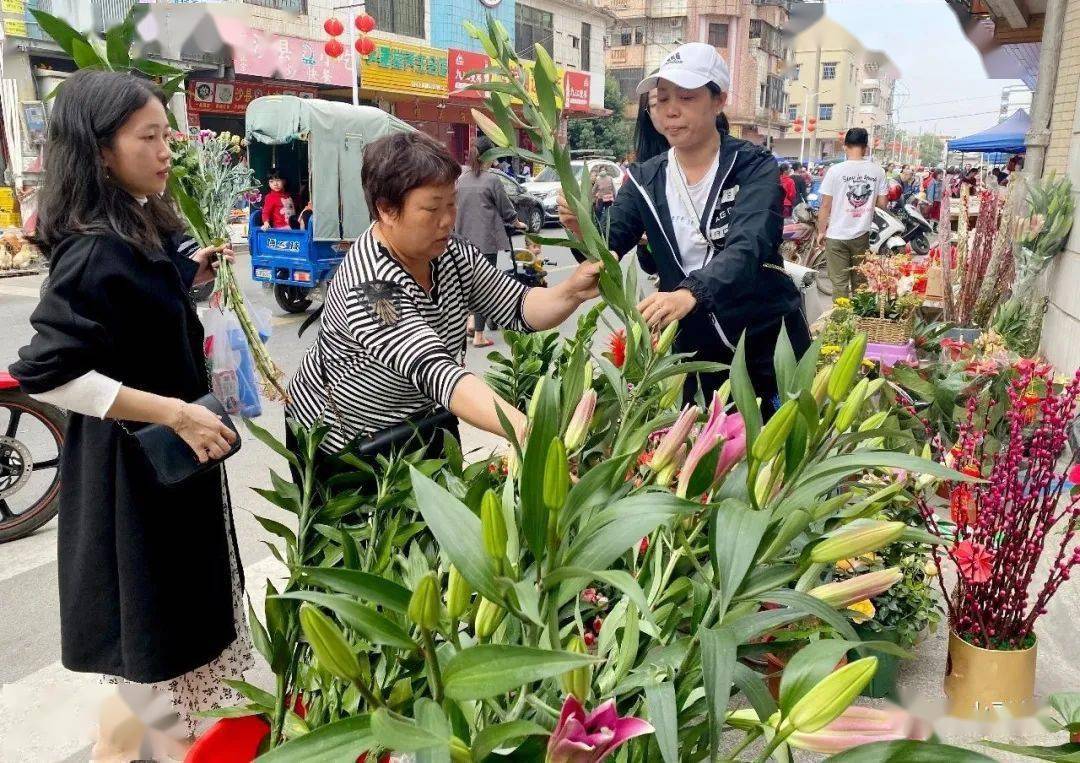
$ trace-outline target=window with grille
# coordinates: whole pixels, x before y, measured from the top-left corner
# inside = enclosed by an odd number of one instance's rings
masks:
[[[307,0],[244,0],[247,4],[287,11],[299,14],[307,14]],[[116,20],[118,24],[123,21],[122,13]],[[126,3],[127,6],[132,3]]]
[[[636,67],[634,68],[628,68],[610,69],[609,74],[618,84],[622,97],[629,101],[637,102],[638,96],[636,92],[636,88],[638,84],[645,76],[645,71],[643,67]]]
[[[779,29],[760,19],[751,19],[749,27],[749,39],[758,42],[760,48],[772,55],[779,56],[784,55],[781,33]]]
[[[366,10],[376,21],[377,28],[387,32],[424,39],[425,35],[425,5],[424,0],[366,0]]]
[[[591,70],[591,24],[582,22],[581,27],[581,61],[580,68],[585,71]]]
[[[872,89],[863,89],[861,92],[861,104],[870,106],[877,105],[876,91]]]
[[[796,64],[794,71],[794,79],[799,81],[801,74],[801,64]]]
[[[635,44],[643,44],[645,40],[644,27],[639,26],[634,29],[634,40]]]
[[[822,64],[822,79],[827,80],[831,80],[836,78],[838,62],[826,62]]]
[[[797,118],[797,106],[793,105],[789,105],[787,111],[787,117],[790,122]]]
[[[631,29],[627,28],[620,31],[620,46],[628,46],[633,44],[633,38]]]
[[[711,46],[722,48],[727,48],[728,44],[729,24],[723,23],[709,23],[708,34],[708,41]]]
[[[515,7],[515,23],[516,27],[515,42],[516,51],[530,58],[535,44],[540,44],[549,54],[553,55],[553,13],[547,12],[518,3]]]
[[[833,117],[834,104],[828,103],[830,104],[819,104],[819,110],[818,119],[824,121],[831,120]]]

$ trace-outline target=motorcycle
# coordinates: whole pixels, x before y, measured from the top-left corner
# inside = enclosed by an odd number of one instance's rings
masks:
[[[795,262],[808,267],[813,267],[811,263],[816,246],[817,226],[817,213],[814,209],[803,203],[796,206],[793,211],[792,221],[785,223],[780,250],[782,256],[786,261]]]
[[[933,227],[919,208],[917,195],[911,194],[901,203],[895,215],[905,227],[901,237],[910,245],[913,254],[919,256],[926,256],[929,252],[934,232]]]
[[[60,409],[37,401],[22,391],[17,381],[6,372],[0,371],[0,481],[0,543],[24,537],[48,522],[57,514],[60,487],[59,458],[65,436],[67,417]]]

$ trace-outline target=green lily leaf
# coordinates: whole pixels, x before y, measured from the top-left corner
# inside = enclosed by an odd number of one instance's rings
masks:
[[[951,763],[993,763],[993,759],[975,752],[954,746],[909,740],[898,740],[887,742],[878,742],[860,746],[828,758],[828,763],[940,763],[945,760]]]
[[[519,688],[526,684],[559,675],[581,666],[594,663],[595,659],[588,655],[518,646],[489,644],[476,646],[462,651],[451,657],[442,670],[446,696],[459,701],[477,700],[500,695]]]
[[[376,748],[377,743],[371,732],[371,721],[369,715],[359,715],[333,722],[270,750],[257,758],[258,763],[339,763],[345,760],[354,760],[361,755]]]
[[[279,594],[276,598],[305,601],[330,609],[345,623],[356,630],[373,643],[391,646],[411,651],[415,649],[416,645],[405,630],[399,625],[371,608],[361,604],[346,595],[330,594],[308,591],[291,591]]]
[[[495,581],[496,572],[493,561],[485,554],[480,518],[444,489],[414,468],[410,467],[418,508],[442,550],[472,587],[493,602],[501,599]]]
[[[984,741],[983,744],[994,749],[1032,758],[1060,763],[1080,763],[1080,744],[1074,743],[1067,743],[1055,746],[1017,745],[988,741]]]
[[[679,741],[678,737],[679,727],[675,687],[672,682],[665,682],[658,685],[650,685],[645,687],[646,703],[649,721],[655,729],[655,739],[659,747],[664,763],[678,763]]]
[[[532,721],[518,720],[488,726],[477,734],[472,747],[474,759],[478,761],[483,761],[495,750],[504,747],[510,743],[531,736],[549,735],[548,730]]]
[[[705,629],[700,633],[703,682],[709,717],[710,755],[716,757],[719,752],[722,732],[729,702],[731,689],[736,662],[736,645],[732,639],[731,634],[723,629]]]
[[[719,503],[710,520],[710,545],[712,550],[711,559],[717,574],[717,583],[721,593],[719,611],[724,612],[741,586],[758,550],[762,538],[770,522],[770,515],[764,511],[756,511],[737,501],[728,500]]]
[[[410,590],[399,584],[376,575],[357,570],[334,568],[312,567],[303,567],[299,570],[306,582],[316,584],[340,593],[348,594],[401,613],[406,613],[411,595]]]

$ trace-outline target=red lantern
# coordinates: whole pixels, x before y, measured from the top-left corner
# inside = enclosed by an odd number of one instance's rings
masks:
[[[357,29],[364,34],[369,33],[375,29],[376,23],[374,18],[367,13],[363,13],[355,17],[354,22]]]
[[[335,17],[330,17],[324,23],[324,30],[329,36],[334,37],[341,35],[344,31],[344,26],[340,20]]]
[[[344,53],[345,49],[341,42],[336,39],[332,39],[324,44],[324,51],[327,56],[335,59],[339,57]]]
[[[370,38],[363,36],[356,40],[354,44],[355,50],[362,56],[368,56],[374,51],[375,47],[374,43]]]
[[[816,125],[812,120],[807,126],[807,131],[810,132],[814,132],[816,129]]]

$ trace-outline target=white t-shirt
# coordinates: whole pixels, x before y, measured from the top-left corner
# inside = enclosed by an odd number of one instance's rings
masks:
[[[820,187],[820,194],[832,196],[832,208],[826,234],[827,238],[838,240],[852,240],[870,231],[877,196],[886,195],[887,185],[884,172],[880,165],[866,159],[856,160],[847,160],[831,167],[827,172]]]
[[[709,245],[700,233],[698,219],[705,216],[708,197],[719,166],[719,150],[709,169],[697,183],[685,185],[689,198],[684,190],[685,176],[675,157],[674,148],[668,151],[668,163],[665,190],[667,203],[671,214],[672,225],[683,268],[687,274],[700,269],[705,263],[709,250]],[[689,208],[691,201],[693,209]]]

